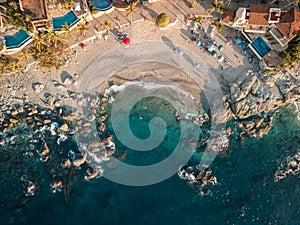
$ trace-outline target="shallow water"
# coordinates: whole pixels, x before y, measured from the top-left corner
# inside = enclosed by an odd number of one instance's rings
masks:
[[[152,224],[187,225],[236,224],[262,224],[295,225],[299,224],[300,206],[300,181],[296,176],[290,176],[278,183],[274,183],[274,174],[280,164],[286,156],[294,154],[299,147],[300,140],[299,135],[300,124],[292,110],[286,108],[280,110],[276,115],[274,125],[269,134],[261,139],[251,138],[246,138],[242,144],[238,137],[239,133],[235,133],[231,139],[229,154],[224,154],[217,157],[210,167],[218,180],[218,185],[210,187],[211,194],[203,197],[190,187],[176,175],[158,184],[141,187],[133,187],[120,185],[101,178],[87,182],[82,179],[78,179],[73,186],[70,196],[66,202],[62,192],[53,194],[46,180],[42,183],[40,191],[33,197],[22,199],[28,202],[20,208],[14,207],[9,210],[3,210],[8,203],[1,198],[1,212],[5,213],[5,221],[0,220],[0,224],[68,224],[72,225],[81,224],[102,224],[145,225]],[[141,155],[136,155],[128,149],[126,157],[127,162],[132,162],[143,159],[142,164],[150,164],[154,160],[161,160],[161,155],[157,156],[157,151],[152,152],[145,157]],[[140,124],[139,114],[133,112],[131,120],[135,128],[145,128],[145,124]],[[177,132],[170,130],[163,148],[170,146],[170,141],[176,141]],[[45,175],[44,167],[34,168]],[[234,131],[238,130],[236,123],[230,123]],[[142,138],[148,135],[146,131],[138,134]],[[165,158],[170,152],[170,148],[162,154]],[[2,192],[4,196],[13,190],[9,190]],[[122,148],[126,147],[117,142],[117,147]],[[169,127],[176,130],[176,123]],[[145,119],[148,115],[143,115]]]

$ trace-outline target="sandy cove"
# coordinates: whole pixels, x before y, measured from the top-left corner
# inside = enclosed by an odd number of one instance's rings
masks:
[[[42,105],[41,99],[46,92],[56,96],[67,95],[67,90],[74,90],[74,84],[63,84],[61,73],[64,71],[71,75],[73,80],[80,80],[80,75],[97,57],[110,50],[119,47],[124,48],[115,36],[111,33],[107,41],[101,38],[87,43],[87,50],[85,51],[78,47],[71,50],[71,56],[69,61],[64,66],[59,69],[46,70],[40,69],[36,66],[34,66],[22,76],[7,76],[1,78],[1,98],[2,102],[6,99],[14,100],[22,99],[24,92],[31,101]],[[227,46],[220,38],[218,44],[223,44],[225,48],[223,55],[227,58],[234,61],[231,65],[228,70],[219,70],[220,63],[207,52],[200,49],[194,44],[186,40],[189,38],[183,34],[183,29],[186,29],[185,25],[180,23],[168,30],[162,31],[150,22],[146,21],[136,23],[130,26],[122,28],[123,33],[127,33],[131,39],[131,43],[143,41],[162,41],[165,39],[173,43],[174,46],[189,50],[198,55],[204,60],[214,72],[220,82],[235,80],[241,72],[253,66],[246,62],[241,52],[236,52],[232,46]],[[41,83],[44,87],[41,93],[35,92],[31,86],[35,83]],[[178,82],[187,80],[189,82],[187,77],[178,76]],[[187,86],[192,90],[196,88],[191,83]],[[63,98],[63,101],[68,101],[68,98]]]

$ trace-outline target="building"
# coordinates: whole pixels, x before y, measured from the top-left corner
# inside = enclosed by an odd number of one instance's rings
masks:
[[[290,41],[299,33],[300,29],[300,13],[295,7],[287,11],[283,11],[279,8],[273,8],[268,6],[250,5],[249,8],[240,8],[236,10],[229,9],[224,11],[222,15],[222,20],[225,25],[244,31],[246,33],[252,33],[265,34],[269,33],[277,42],[281,46],[283,47]]]
[[[49,21],[49,17],[48,13],[47,4],[46,0],[19,0],[20,9],[26,13],[27,13],[32,16],[32,22],[36,27],[40,25],[44,25],[45,23]]]

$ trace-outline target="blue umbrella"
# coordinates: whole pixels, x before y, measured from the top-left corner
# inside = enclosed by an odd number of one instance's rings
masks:
[[[215,46],[217,42],[216,39],[213,39],[212,42]]]
[[[197,46],[200,46],[201,45],[201,41],[199,40],[197,40],[196,43]]]
[[[197,62],[194,66],[195,68],[199,68],[200,66],[199,62],[198,64]]]
[[[211,50],[212,52],[214,48],[213,45],[208,45],[207,48],[207,50],[211,52]]]
[[[220,62],[224,61],[224,57],[221,55],[219,56],[217,57],[219,58],[217,58],[219,62]]]
[[[239,44],[243,41],[239,38],[237,39],[236,40],[236,44]]]
[[[248,46],[244,43],[242,43],[240,47],[243,49],[247,47]]]
[[[213,57],[216,57],[217,56],[217,52],[216,51],[212,51],[212,53],[211,53]]]
[[[224,46],[223,45],[219,45],[218,48],[219,51],[223,51],[224,50]]]
[[[126,38],[129,36],[126,34],[125,34],[121,37]]]
[[[183,55],[183,53],[184,53],[182,49],[178,49],[178,53],[179,55]]]

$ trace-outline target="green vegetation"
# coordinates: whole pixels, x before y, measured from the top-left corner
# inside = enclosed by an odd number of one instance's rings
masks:
[[[22,74],[25,70],[26,66],[30,60],[36,60],[39,66],[46,68],[58,68],[63,65],[63,58],[65,54],[64,49],[68,46],[63,42],[63,38],[59,37],[53,30],[49,31],[44,31],[35,33],[32,45],[23,49],[22,51],[12,56],[2,55],[0,57],[0,65],[1,69],[0,70],[1,74],[10,73],[18,74]]]
[[[222,0],[212,0],[211,3],[212,5],[213,6],[207,9],[207,12],[212,13],[212,12],[216,12],[220,14],[222,14],[222,13],[224,9],[224,1]]]
[[[137,4],[133,1],[132,3],[131,1],[127,9],[126,10],[127,12],[126,17],[130,16],[131,18],[130,24],[131,23],[132,25],[133,20],[133,16],[137,9],[139,9],[134,5]]]
[[[34,32],[34,28],[32,23],[31,22],[31,16],[28,14],[27,14],[20,10],[20,9],[15,2],[10,2],[8,6],[9,7],[6,7],[0,6],[3,11],[4,24],[5,23],[11,25],[15,28],[20,28],[32,33]]]
[[[64,0],[63,3],[64,8],[69,9],[73,9],[75,4],[75,1],[73,0]]]
[[[215,20],[212,24],[218,31],[219,32],[224,29],[224,25],[225,26],[223,22],[221,21]]]
[[[299,63],[300,59],[300,34],[299,34],[289,43],[289,47],[284,51],[281,54],[282,57],[284,62],[283,65],[284,66],[292,66],[296,64],[297,63]]]
[[[108,20],[104,20],[104,22],[100,24],[100,28],[101,27],[105,28],[107,32],[111,29],[113,28],[113,26]]]
[[[162,13],[159,15],[158,16],[156,20],[156,24],[160,27],[163,28],[167,26],[169,23],[169,17],[166,13]]]
[[[88,25],[90,25],[86,22],[81,22],[83,23],[78,24],[76,28],[74,29],[81,35],[79,36],[84,36],[85,38],[87,31],[88,33]]]
[[[194,8],[196,3],[196,1],[193,1],[192,3],[191,1],[190,8]]]

